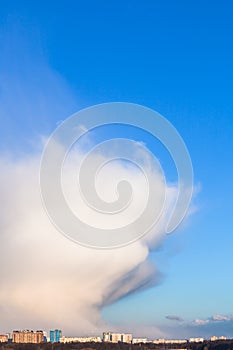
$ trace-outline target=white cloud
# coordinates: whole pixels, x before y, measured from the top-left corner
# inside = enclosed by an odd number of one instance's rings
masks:
[[[0,245],[1,249],[0,260],[1,271],[0,288],[0,307],[1,319],[5,321],[1,326],[1,331],[10,331],[14,328],[30,328],[38,329],[60,327],[67,335],[95,333],[108,327],[100,315],[100,311],[103,306],[133,292],[158,283],[160,276],[156,269],[149,261],[149,250],[156,247],[163,237],[165,216],[163,216],[159,226],[142,240],[123,248],[109,251],[95,250],[82,247],[63,237],[50,222],[44,210],[41,202],[38,177],[40,160],[40,154],[31,156],[27,146],[42,151],[35,140],[42,133],[51,131],[55,125],[57,120],[61,120],[77,109],[77,97],[72,93],[64,80],[46,64],[39,47],[32,56],[26,49],[31,45],[18,36],[17,29],[6,41],[1,43],[3,64],[0,72],[2,77],[0,104],[0,111],[2,119],[0,147],[8,152],[10,148],[14,149],[13,156],[0,156],[0,196],[1,200],[0,223]],[[135,185],[136,200],[128,211],[128,219],[139,213],[142,207],[142,198],[145,185],[140,177],[131,169],[127,169],[128,173]],[[112,195],[111,184],[106,180],[126,171],[119,164],[110,166],[102,180],[104,185],[100,194],[106,200]],[[74,205],[73,210],[77,212],[77,204],[68,181],[67,200]],[[168,204],[176,199],[176,187],[169,187],[167,193]],[[87,218],[89,213],[81,201],[78,213]],[[160,184],[159,174],[155,170],[153,174],[155,186]],[[15,154],[23,149],[27,154],[19,159]],[[162,336],[158,328],[146,327],[157,334]],[[76,173],[69,173],[66,179],[70,179]],[[123,223],[127,218],[123,216],[120,219]],[[12,49],[8,53],[9,41]],[[99,221],[103,226],[108,223]],[[35,40],[32,47],[38,45]],[[99,217],[93,218],[97,222]]]
[[[199,326],[200,325],[204,325],[209,323],[209,320],[205,319],[206,320],[200,319],[195,319],[197,320],[193,321],[193,324]]]
[[[219,315],[213,315],[211,318],[212,321],[227,321],[231,320],[231,318],[227,316]]]
[[[53,226],[46,215],[41,202],[38,179],[40,156],[28,156],[17,161],[12,161],[5,158],[0,158],[0,195],[2,203],[2,209],[0,213],[0,239],[1,251],[0,260],[1,270],[0,293],[1,317],[4,321],[4,331],[9,331],[15,328],[42,328],[59,327],[67,334],[83,334],[99,332],[106,328],[106,322],[101,319],[100,311],[103,306],[135,291],[139,290],[159,281],[159,275],[154,266],[149,263],[148,259],[150,246],[159,242],[163,238],[164,216],[158,229],[152,232],[142,240],[120,249],[106,251],[84,248],[63,237]],[[110,175],[122,172],[122,166],[118,164],[108,168],[105,177],[106,191],[108,191]],[[127,171],[138,187],[143,188],[140,178],[129,167]],[[142,201],[140,196],[144,193],[139,191],[132,211],[130,215],[134,215]],[[172,187],[167,193],[171,202],[176,192]],[[85,209],[83,203],[81,209],[85,217]],[[159,183],[159,175],[155,183]],[[102,189],[104,195],[109,195]]]

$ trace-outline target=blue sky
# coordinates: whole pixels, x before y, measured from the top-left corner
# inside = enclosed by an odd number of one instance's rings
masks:
[[[167,118],[177,129],[182,136],[189,150],[193,165],[196,185],[199,189],[194,201],[197,210],[180,230],[169,237],[157,251],[152,253],[150,258],[164,275],[159,286],[125,298],[101,311],[105,319],[118,323],[138,319],[144,325],[161,325],[170,329],[171,334],[182,336],[188,328],[190,334],[208,336],[214,332],[233,337],[232,312],[233,271],[232,252],[233,241],[232,226],[233,167],[232,162],[233,134],[233,29],[232,24],[233,6],[231,1],[146,1],[59,1],[55,7],[54,2],[2,1],[0,7],[0,86],[1,111],[0,147],[2,152],[19,153],[33,152],[34,140],[41,134],[51,134],[59,121],[82,108],[104,102],[121,101],[141,104],[154,109]],[[166,315],[177,315],[184,319],[183,323],[166,319]],[[210,318],[214,315],[225,315],[230,319],[216,322]],[[197,319],[208,320],[208,325],[194,326],[192,322]],[[159,146],[151,145],[154,153]],[[111,130],[112,136],[117,130]]]

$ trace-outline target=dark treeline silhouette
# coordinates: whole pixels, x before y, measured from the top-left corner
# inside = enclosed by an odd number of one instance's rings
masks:
[[[210,341],[205,341],[202,343],[171,344],[155,344],[151,343],[143,344],[129,344],[118,342],[120,343],[67,343],[65,344],[61,343],[57,343],[51,344],[52,343],[30,344],[0,343],[0,350],[171,350],[175,349],[200,350],[228,350],[233,349],[233,339],[229,340],[224,340],[212,342]]]

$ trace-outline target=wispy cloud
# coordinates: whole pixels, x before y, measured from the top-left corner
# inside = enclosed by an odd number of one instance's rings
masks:
[[[232,337],[233,321],[233,314],[223,315],[216,314],[205,318],[198,318],[194,320],[185,321],[181,322],[172,322],[172,324],[161,325],[157,325],[161,332],[166,332],[166,338],[176,338],[178,333],[181,338],[187,339],[191,337],[203,337],[207,339],[214,335],[221,336]]]
[[[193,321],[194,326],[195,325],[199,325],[197,326],[201,325],[204,325],[209,323],[209,320],[205,319],[207,320],[199,319],[197,319]]]
[[[215,322],[225,322],[233,320],[233,316],[231,315],[223,315],[215,314],[217,315],[212,315],[211,317],[204,319],[197,319],[193,321],[193,324],[196,325],[202,325],[209,324]]]
[[[4,27],[4,35],[0,32],[1,37],[0,46],[0,92],[0,114],[1,118],[0,139],[0,149],[8,152],[9,148],[15,152],[35,147],[35,138],[44,133],[51,133],[56,125],[57,121],[67,117],[78,109],[77,98],[65,80],[60,74],[50,67],[45,58],[40,45],[39,35],[36,30],[33,33],[33,40],[31,40],[29,33],[25,33],[22,25],[18,23],[19,19],[13,18],[9,15],[7,22]]]
[[[181,317],[176,315],[168,315],[164,317],[167,319],[173,321],[183,322],[185,320]]]
[[[231,321],[229,320],[233,319],[233,317],[221,315],[213,315],[211,318],[212,321],[221,321],[219,322],[224,321]]]

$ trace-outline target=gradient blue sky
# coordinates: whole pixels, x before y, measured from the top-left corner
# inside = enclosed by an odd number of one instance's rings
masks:
[[[151,258],[163,273],[162,283],[157,287],[128,297],[103,310],[104,319],[116,322],[136,320],[144,325],[158,324],[167,327],[178,336],[185,334],[185,329],[190,327],[194,335],[224,334],[233,337],[232,313],[233,271],[232,249],[233,245],[232,225],[233,171],[232,157],[233,145],[233,28],[232,24],[233,6],[232,1],[148,1],[87,1],[7,1],[1,0],[0,5],[0,48],[1,110],[0,147],[2,151],[21,152],[30,151],[34,140],[38,135],[52,132],[57,122],[84,107],[99,103],[114,101],[123,101],[141,104],[154,109],[171,121],[183,137],[192,158],[196,184],[200,189],[194,202],[197,210],[179,232],[170,236],[157,252],[151,254]],[[210,319],[214,315],[228,315],[229,321],[216,322]],[[209,323],[203,326],[194,326],[191,322],[196,319],[208,319]],[[166,315],[175,315],[185,319],[184,323],[168,320]],[[65,87],[66,94],[59,90],[58,81]]]

